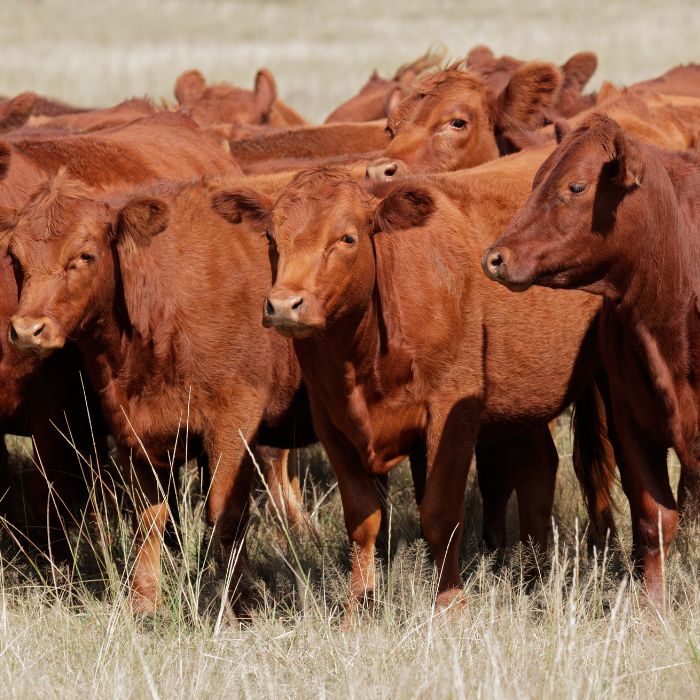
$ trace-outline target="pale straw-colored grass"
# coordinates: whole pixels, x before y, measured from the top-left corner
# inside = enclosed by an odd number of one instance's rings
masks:
[[[91,492],[96,517],[79,520],[71,536],[78,564],[71,570],[27,561],[24,537],[8,525],[0,536],[0,691],[2,697],[239,697],[564,698],[697,697],[700,693],[700,603],[698,529],[686,525],[666,561],[668,610],[663,615],[647,608],[638,585],[629,579],[630,517],[618,492],[622,547],[589,558],[583,543],[585,516],[570,465],[568,426],[562,424],[558,440],[562,457],[554,514],[553,545],[538,582],[528,586],[522,575],[532,558],[526,548],[512,548],[504,561],[479,549],[480,500],[472,477],[467,496],[463,555],[466,609],[438,615],[433,609],[434,575],[419,529],[407,468],[392,475],[389,502],[391,525],[373,614],[343,621],[348,553],[339,496],[320,448],[302,453],[306,502],[315,530],[303,536],[287,531],[280,519],[265,515],[263,489],[258,487],[248,540],[262,602],[248,625],[233,621],[220,591],[227,572],[213,557],[211,533],[203,524],[204,497],[195,471],[185,469],[179,496],[180,522],[164,559],[163,606],[154,620],[134,620],[129,612],[126,583],[134,552],[128,501],[110,481],[98,482]],[[562,61],[576,50],[597,50],[601,64],[592,86],[606,78],[623,84],[655,75],[675,64],[698,59],[699,7],[693,0],[577,3],[542,0],[514,5],[503,0],[381,3],[358,0],[343,3],[184,1],[101,2],[9,0],[0,6],[1,94],[30,89],[87,105],[106,105],[136,94],[170,98],[175,77],[184,69],[198,66],[209,78],[249,85],[257,68],[266,64],[276,74],[281,95],[310,119],[318,120],[361,86],[375,66],[386,74],[438,42],[454,57],[483,41],[500,53]],[[12,469],[27,467],[26,442],[11,439]],[[517,536],[517,514],[512,503],[509,518],[511,540]]]

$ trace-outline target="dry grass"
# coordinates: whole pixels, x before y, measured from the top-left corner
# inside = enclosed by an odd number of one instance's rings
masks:
[[[645,608],[638,586],[628,580],[629,520],[620,494],[623,549],[590,559],[581,546],[583,511],[570,465],[568,431],[563,425],[559,437],[562,459],[554,516],[554,545],[540,581],[528,588],[522,578],[527,549],[514,548],[502,562],[479,550],[480,500],[472,479],[467,496],[463,559],[467,609],[445,615],[434,613],[432,568],[419,532],[407,470],[393,474],[390,497],[391,531],[374,613],[348,626],[341,624],[348,550],[337,489],[319,448],[303,452],[307,501],[318,535],[301,538],[289,533],[260,507],[264,495],[259,489],[248,539],[264,602],[247,626],[231,621],[219,593],[221,577],[210,553],[210,534],[202,524],[203,498],[195,475],[187,471],[180,499],[181,523],[165,561],[164,606],[155,621],[133,621],[126,602],[125,575],[134,556],[128,516],[110,509],[95,495],[98,522],[73,534],[78,564],[74,571],[30,564],[9,532],[0,534],[0,686],[5,697],[318,697],[592,697],[697,696],[700,692],[700,603],[698,531],[687,526],[667,562],[669,611],[663,616]],[[633,5],[606,2],[570,3],[536,0],[516,7],[506,1],[374,4],[367,0],[313,5],[299,1],[254,3],[216,1],[42,2],[9,0],[1,5],[0,40],[4,51],[0,93],[31,89],[86,104],[109,104],[136,93],[168,97],[178,72],[197,65],[210,77],[249,85],[256,68],[265,64],[276,73],[282,96],[311,119],[320,119],[340,101],[356,91],[375,67],[387,73],[440,40],[455,57],[481,41],[501,52],[563,61],[574,50],[595,49],[601,57],[598,78],[627,82],[652,76],[679,62],[697,59],[698,4],[693,1],[671,3],[649,0]],[[13,469],[27,465],[21,441],[12,441]],[[512,507],[509,527],[514,540],[517,520]]]

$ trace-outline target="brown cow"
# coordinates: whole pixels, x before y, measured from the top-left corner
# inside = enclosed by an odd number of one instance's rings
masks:
[[[567,135],[537,173],[531,197],[496,244],[483,255],[485,274],[517,291],[534,284],[587,291],[605,298],[601,348],[610,382],[614,440],[622,481],[632,512],[635,557],[653,601],[663,602],[663,560],[677,528],[677,508],[669,483],[666,459],[668,447],[674,447],[683,467],[682,499],[689,481],[697,483],[700,466],[700,381],[697,369],[700,350],[700,160],[690,154],[663,150],[631,138],[613,119],[596,114]]]
[[[175,95],[180,105],[200,126],[205,127],[221,124],[262,124],[274,127],[305,125],[306,121],[278,98],[275,80],[269,70],[263,68],[256,74],[254,90],[250,91],[224,83],[207,85],[203,75],[197,70],[186,71],[178,77],[174,90]]]
[[[582,95],[582,91],[597,68],[597,56],[591,52],[579,52],[570,57],[560,68],[563,80],[560,92],[547,115],[549,119],[570,117],[595,105],[596,94]],[[477,46],[468,53],[466,60],[466,66],[481,75],[497,95],[504,90],[512,76],[527,62],[506,55],[496,58],[491,50],[485,46]]]
[[[9,246],[20,280],[20,305],[12,320],[11,336],[18,349],[45,355],[63,347],[69,336],[78,346],[92,383],[100,394],[105,418],[122,452],[131,452],[133,481],[144,499],[139,514],[143,542],[135,565],[132,602],[136,610],[152,612],[159,596],[160,540],[169,514],[164,497],[173,458],[182,459],[189,439],[190,450],[204,449],[212,472],[207,510],[226,559],[235,555],[241,576],[247,569],[243,538],[253,469],[243,442],[287,446],[310,439],[303,424],[304,416],[300,372],[290,343],[261,329],[258,310],[270,281],[265,241],[221,220],[211,208],[211,190],[199,183],[122,196],[113,190],[105,197],[61,173],[40,187],[15,222],[8,226]]]
[[[32,92],[24,92],[14,97],[0,100],[0,134],[21,127],[33,116],[40,116],[53,117],[66,114],[75,114],[89,110],[68,105],[59,101],[43,97]]]
[[[341,171],[315,170],[299,174],[274,202],[248,189],[228,190],[220,196],[219,210],[232,221],[243,220],[268,237],[275,284],[264,303],[264,323],[293,338],[311,400],[314,424],[336,471],[353,552],[351,592],[361,599],[374,588],[374,546],[380,523],[380,505],[372,474],[385,474],[405,456],[423,454],[428,474],[419,507],[422,527],[434,553],[440,577],[438,603],[447,605],[461,589],[458,550],[462,523],[464,487],[477,435],[487,450],[510,440],[545,445],[547,455],[532,455],[531,485],[537,483],[521,504],[540,509],[539,522],[548,521],[553,493],[544,488],[558,462],[547,425],[589,381],[597,360],[591,352],[598,302],[573,294],[563,303],[553,294],[533,294],[521,304],[512,304],[507,293],[493,294],[477,271],[481,240],[493,240],[492,233],[513,214],[517,200],[511,188],[505,201],[501,177],[466,172],[437,186],[414,180],[388,193],[368,190]],[[441,188],[461,199],[459,209]],[[522,178],[520,202],[526,195],[526,178]],[[546,532],[538,532],[541,547],[546,543]]]
[[[386,118],[395,105],[403,98],[417,78],[426,71],[439,65],[444,56],[442,52],[429,51],[415,60],[400,67],[391,79],[381,78],[375,70],[369,80],[356,95],[340,105],[326,118],[325,123],[369,122]]]
[[[558,69],[552,64],[533,62],[519,68],[499,95],[495,94],[478,74],[455,66],[428,76],[419,81],[410,94],[392,112],[386,125],[391,140],[381,157],[367,167],[367,177],[377,180],[386,180],[412,173],[449,171],[471,167],[519,149],[517,144],[523,133],[544,126],[544,111],[556,100],[562,79]]]
[[[188,118],[176,115],[163,115],[95,135],[63,137],[45,134],[43,139],[13,136],[10,141],[0,142],[0,210],[5,219],[14,219],[14,211],[24,206],[32,190],[51,172],[62,166],[99,184],[147,182],[167,175],[188,178],[217,173],[238,172],[237,166],[223,150],[205,138]],[[4,242],[0,246],[0,433],[14,433],[34,436],[39,456],[58,495],[57,502],[73,503],[76,479],[80,472],[75,452],[52,424],[60,427],[67,434],[65,413],[80,450],[86,457],[93,453],[91,436],[87,434],[86,407],[79,376],[81,364],[72,349],[66,349],[41,366],[37,358],[20,356],[8,342],[9,318],[16,312],[18,295],[17,284]],[[37,470],[32,476],[27,492],[30,512],[46,528],[47,482]],[[52,544],[52,554],[59,560],[66,555],[61,519],[65,520],[71,513],[50,510],[49,529],[57,535]]]

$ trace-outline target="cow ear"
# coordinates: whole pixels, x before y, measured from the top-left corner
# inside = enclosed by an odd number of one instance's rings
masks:
[[[259,231],[264,230],[272,205],[272,200],[267,196],[248,188],[241,188],[236,190],[224,190],[214,193],[211,199],[212,208],[219,215],[230,223],[235,224],[246,222]]]
[[[275,79],[269,70],[263,68],[258,71],[255,80],[255,85],[254,89],[255,103],[260,113],[264,115],[269,114],[276,99],[277,95]]]
[[[615,134],[614,139],[615,159],[618,164],[618,172],[616,176],[617,181],[625,187],[630,188],[640,186],[644,176],[645,166],[640,147],[638,142],[629,139],[625,134],[622,129],[618,129]]]
[[[0,132],[8,131],[22,127],[27,122],[33,111],[38,96],[32,92],[24,92],[0,105]]]
[[[496,111],[495,120],[501,126],[514,126],[533,129],[542,125],[543,112],[552,107],[558,97],[562,82],[562,77],[558,68],[552,64],[533,61],[525,64],[516,70],[503,91],[496,100]]]
[[[405,187],[398,187],[391,192],[379,203],[374,216],[374,232],[382,231],[387,232],[421,226],[425,224],[435,210],[435,202],[429,191],[422,189],[417,189]]]
[[[560,144],[564,138],[571,130],[571,128],[567,122],[557,120],[554,123],[554,131],[556,143]]]
[[[391,113],[398,105],[403,99],[404,95],[404,91],[400,86],[396,86],[387,96],[385,103],[384,114],[388,117]]]
[[[181,104],[190,103],[199,99],[202,95],[206,87],[205,79],[201,72],[197,70],[190,70],[181,74],[177,79],[174,90],[174,94],[177,100]]]
[[[118,210],[112,232],[112,239],[126,250],[132,251],[149,245],[152,238],[161,232],[167,227],[169,218],[168,205],[161,199],[150,197],[135,197],[129,201]]]
[[[11,158],[11,149],[10,144],[4,141],[0,141],[0,181],[6,177],[9,170]]]
[[[592,52],[580,52],[575,54],[564,63],[561,69],[564,79],[563,87],[566,89],[575,89],[579,94],[597,69],[598,61],[596,54]]]
[[[495,61],[494,55],[491,49],[484,45],[478,45],[469,51],[466,58],[466,63],[467,67],[481,73],[489,68],[492,68]]]

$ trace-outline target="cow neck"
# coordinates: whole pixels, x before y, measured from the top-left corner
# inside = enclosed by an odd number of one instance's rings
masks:
[[[112,246],[113,274],[113,286],[105,292],[94,320],[89,327],[84,328],[77,343],[91,378],[101,390],[114,386],[115,380],[129,375],[129,386],[138,386],[147,381],[153,381],[153,371],[159,367],[153,356],[153,343],[143,341],[131,323],[126,308],[121,267],[117,250]]]
[[[693,262],[687,259],[688,250],[682,239],[691,233],[679,214],[681,203],[665,169],[655,158],[646,164],[645,188],[633,194],[635,201],[627,214],[637,227],[628,229],[622,248],[621,260],[611,271],[614,282],[616,309],[624,327],[637,341],[650,371],[650,377],[669,414],[670,437],[677,450],[683,452],[684,436],[698,429],[687,425],[689,405],[693,403],[690,374],[693,370],[693,356],[699,349],[692,347],[694,325],[698,323],[697,303],[691,278]],[[697,416],[691,421],[697,424]],[[663,183],[655,187],[653,183]]]
[[[635,200],[628,213],[630,219],[635,222],[635,227],[629,229],[619,248],[620,261],[610,270],[618,312],[641,339],[644,334],[656,339],[662,355],[670,361],[687,356],[688,318],[695,305],[682,238],[687,232],[679,214],[679,203],[664,168],[656,167],[645,179],[648,189],[644,193],[640,190],[632,195]],[[650,184],[657,181],[657,175],[665,181],[662,191]]]

